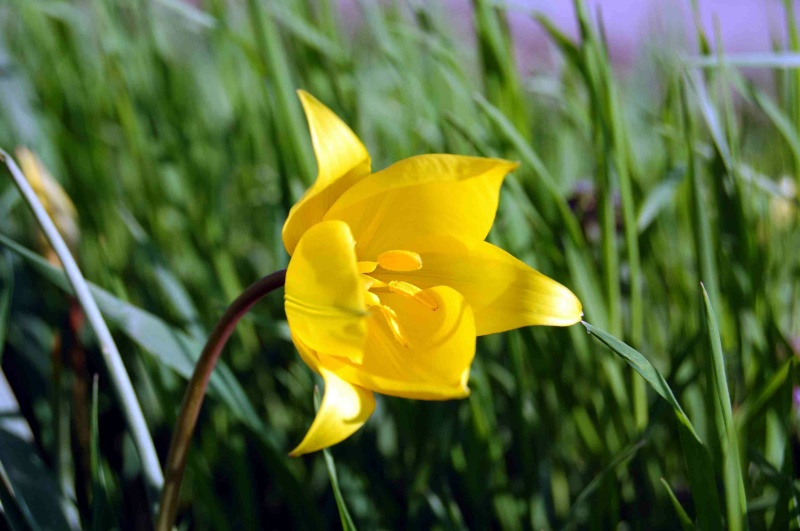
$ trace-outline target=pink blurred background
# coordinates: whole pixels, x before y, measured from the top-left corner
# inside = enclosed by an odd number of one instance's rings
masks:
[[[644,51],[667,47],[693,54],[697,51],[694,36],[694,25],[690,0],[586,0],[587,8],[593,15],[600,13],[605,27],[612,59],[620,67],[630,66]],[[698,0],[700,22],[710,38],[716,39],[715,26],[719,28],[719,37],[726,53],[771,52],[773,38],[785,44],[786,22],[782,0]],[[517,59],[522,70],[527,71],[539,65],[552,63],[552,49],[544,33],[532,17],[536,13],[542,13],[569,35],[574,36],[578,33],[572,0],[508,0],[510,25],[517,47]],[[440,0],[442,8],[450,15],[466,39],[473,39],[471,5],[470,0]],[[342,19],[349,28],[354,29],[359,25],[359,0],[340,0]],[[800,2],[794,0],[796,13],[800,6]]]

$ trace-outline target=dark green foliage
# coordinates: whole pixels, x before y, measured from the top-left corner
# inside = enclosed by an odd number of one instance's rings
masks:
[[[561,65],[529,76],[517,72],[505,10],[496,2],[473,0],[475,46],[452,24],[444,2],[356,2],[359,24],[344,24],[334,1],[204,0],[198,8],[181,0],[7,0],[0,5],[0,148],[31,147],[63,185],[80,214],[81,239],[75,254],[115,335],[163,461],[193,357],[226,305],[250,282],[287,264],[279,232],[289,208],[313,180],[316,168],[296,88],[306,89],[335,110],[362,137],[378,170],[401,158],[429,151],[504,157],[522,162],[505,184],[491,241],[576,291],[593,332],[625,361],[577,326],[568,329],[532,328],[480,338],[467,400],[441,403],[380,398],[375,414],[358,434],[329,451],[295,459],[285,457],[313,420],[314,377],[291,345],[279,293],[261,303],[237,329],[201,414],[188,461],[180,520],[192,529],[338,528],[341,500],[360,529],[482,529],[613,528],[623,522],[631,529],[720,528],[782,529],[798,527],[798,422],[792,399],[800,323],[800,237],[796,189],[800,183],[800,71],[777,53],[745,61],[778,76],[775,91],[751,83],[701,29],[687,28],[713,56],[684,63],[675,42],[643,50],[632,73],[612,70],[601,24],[579,1],[578,40],[540,19]],[[2,367],[34,441],[2,448],[37,458],[31,471],[54,499],[70,498],[84,528],[142,524],[147,505],[141,471],[91,334],[82,323],[57,271],[18,247],[44,251],[30,215],[7,178],[0,183],[0,328]],[[30,526],[29,505],[14,502],[15,487],[0,474],[0,495],[11,528]],[[787,49],[800,50],[795,31]]]

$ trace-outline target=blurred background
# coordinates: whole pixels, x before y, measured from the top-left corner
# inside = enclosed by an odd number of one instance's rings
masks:
[[[363,140],[377,170],[413,154],[439,152],[509,158],[522,164],[505,182],[491,241],[572,289],[583,301],[586,320],[639,350],[663,376],[703,444],[686,440],[685,426],[648,382],[578,324],[567,329],[531,328],[480,338],[466,400],[438,403],[380,397],[374,417],[356,435],[332,449],[341,492],[356,525],[363,529],[673,529],[679,527],[777,529],[798,528],[796,362],[800,345],[800,239],[797,190],[800,176],[800,43],[794,2],[773,0],[634,2],[457,1],[65,0],[3,0],[0,4],[0,147],[15,154],[77,258],[115,335],[163,465],[187,377],[209,331],[226,307],[249,283],[288,264],[279,233],[288,210],[315,178],[316,167],[296,88],[306,89],[337,112]],[[9,178],[0,180],[0,495],[10,528],[149,528],[147,484],[93,336],[29,210]],[[342,525],[323,454],[287,458],[312,421],[315,379],[291,345],[279,293],[265,300],[237,327],[200,417],[189,458],[180,514],[181,529],[324,529]],[[717,317],[733,415],[730,430],[723,420],[701,280]]]

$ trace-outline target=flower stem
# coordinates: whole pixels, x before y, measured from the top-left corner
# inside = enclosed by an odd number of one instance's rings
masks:
[[[228,308],[213,329],[196,364],[195,369],[186,391],[173,435],[165,467],[165,483],[161,498],[160,509],[156,526],[156,531],[171,531],[176,515],[180,489],[184,473],[189,446],[210,377],[222,351],[239,320],[250,310],[255,303],[271,292],[284,285],[286,270],[280,270],[257,281],[248,287]]]

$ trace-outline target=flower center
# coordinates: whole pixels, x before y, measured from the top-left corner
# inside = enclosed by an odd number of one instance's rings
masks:
[[[384,282],[369,275],[379,267],[384,270],[396,272],[407,272],[416,271],[422,268],[422,261],[420,255],[414,252],[405,250],[392,250],[379,254],[376,262],[366,261],[361,261],[357,264],[359,273],[361,273],[364,284],[364,300],[369,309],[379,312],[386,321],[395,339],[406,348],[411,347],[402,330],[397,315],[393,309],[382,303],[379,293],[394,293],[402,295],[418,303],[429,310],[434,311],[438,309],[437,301],[417,286],[409,282],[396,280]]]

